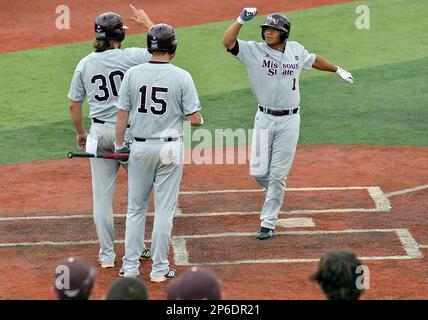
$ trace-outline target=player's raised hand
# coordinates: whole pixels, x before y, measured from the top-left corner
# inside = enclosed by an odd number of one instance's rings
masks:
[[[244,8],[241,13],[239,17],[237,19],[238,23],[243,24],[244,24],[253,18],[257,15],[257,8]]]
[[[154,25],[146,13],[143,9],[137,9],[131,4],[129,5],[134,14],[130,19],[139,25],[145,27],[146,29],[150,29],[150,27]]]
[[[353,77],[351,73],[339,67],[337,68],[336,74],[340,77],[346,82],[352,84],[353,82]]]

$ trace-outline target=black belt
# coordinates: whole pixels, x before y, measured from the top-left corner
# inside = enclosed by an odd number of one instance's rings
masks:
[[[259,106],[259,110],[264,113],[270,114],[276,116],[282,116],[286,115],[295,114],[298,112],[299,108],[300,107],[297,107],[293,109],[279,110],[275,110],[264,107],[260,105]]]
[[[176,137],[167,137],[169,138],[164,138],[162,139],[166,142],[176,141],[180,138]],[[138,142],[145,142],[149,139],[144,138],[134,137],[134,139]],[[157,140],[155,139],[150,139],[153,140]]]
[[[100,120],[96,118],[92,118],[92,119],[94,123],[105,124],[106,121]],[[130,128],[130,126],[128,123],[127,128]]]

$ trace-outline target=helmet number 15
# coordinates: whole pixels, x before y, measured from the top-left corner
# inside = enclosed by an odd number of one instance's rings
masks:
[[[159,105],[158,107],[155,105],[150,104],[150,111],[155,115],[162,115],[166,112],[167,106],[167,101],[162,98],[157,96],[159,92],[159,94],[168,92],[168,88],[164,87],[160,87],[155,86],[151,87],[151,101]],[[141,103],[139,109],[138,107],[138,112],[143,113],[148,113],[148,110],[146,106],[147,91],[147,87],[148,86],[144,85],[138,90],[141,94]]]

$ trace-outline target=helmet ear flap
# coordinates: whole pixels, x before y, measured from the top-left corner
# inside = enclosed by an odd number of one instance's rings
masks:
[[[177,48],[177,41],[175,40],[171,43],[171,47],[168,49],[168,53],[171,55],[175,53]]]

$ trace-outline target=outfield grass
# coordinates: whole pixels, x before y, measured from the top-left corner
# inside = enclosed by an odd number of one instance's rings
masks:
[[[350,86],[343,82],[335,75],[314,71],[304,73],[301,78],[302,116],[301,144],[324,144],[347,145],[357,144],[378,145],[428,145],[427,71],[428,57],[428,39],[422,36],[428,28],[428,23],[424,16],[426,0],[378,0],[369,2],[371,30],[359,30],[355,29],[355,3],[292,12],[288,14],[292,22],[292,39],[300,42],[313,52],[322,54],[332,61],[352,71],[355,79],[354,85]],[[25,51],[0,55],[0,94],[3,103],[0,109],[0,149],[0,164],[62,157],[67,150],[74,149],[74,132],[69,119],[66,96],[73,71],[79,60],[91,51],[91,42]],[[225,52],[220,42],[221,36],[231,21],[177,29],[179,48],[174,63],[192,72],[203,106],[203,113],[207,128],[252,128],[256,102],[250,90],[245,67]],[[243,39],[259,39],[262,17],[256,17],[254,21],[247,24],[239,36]],[[125,43],[127,47],[144,45],[145,35],[128,36]]]

